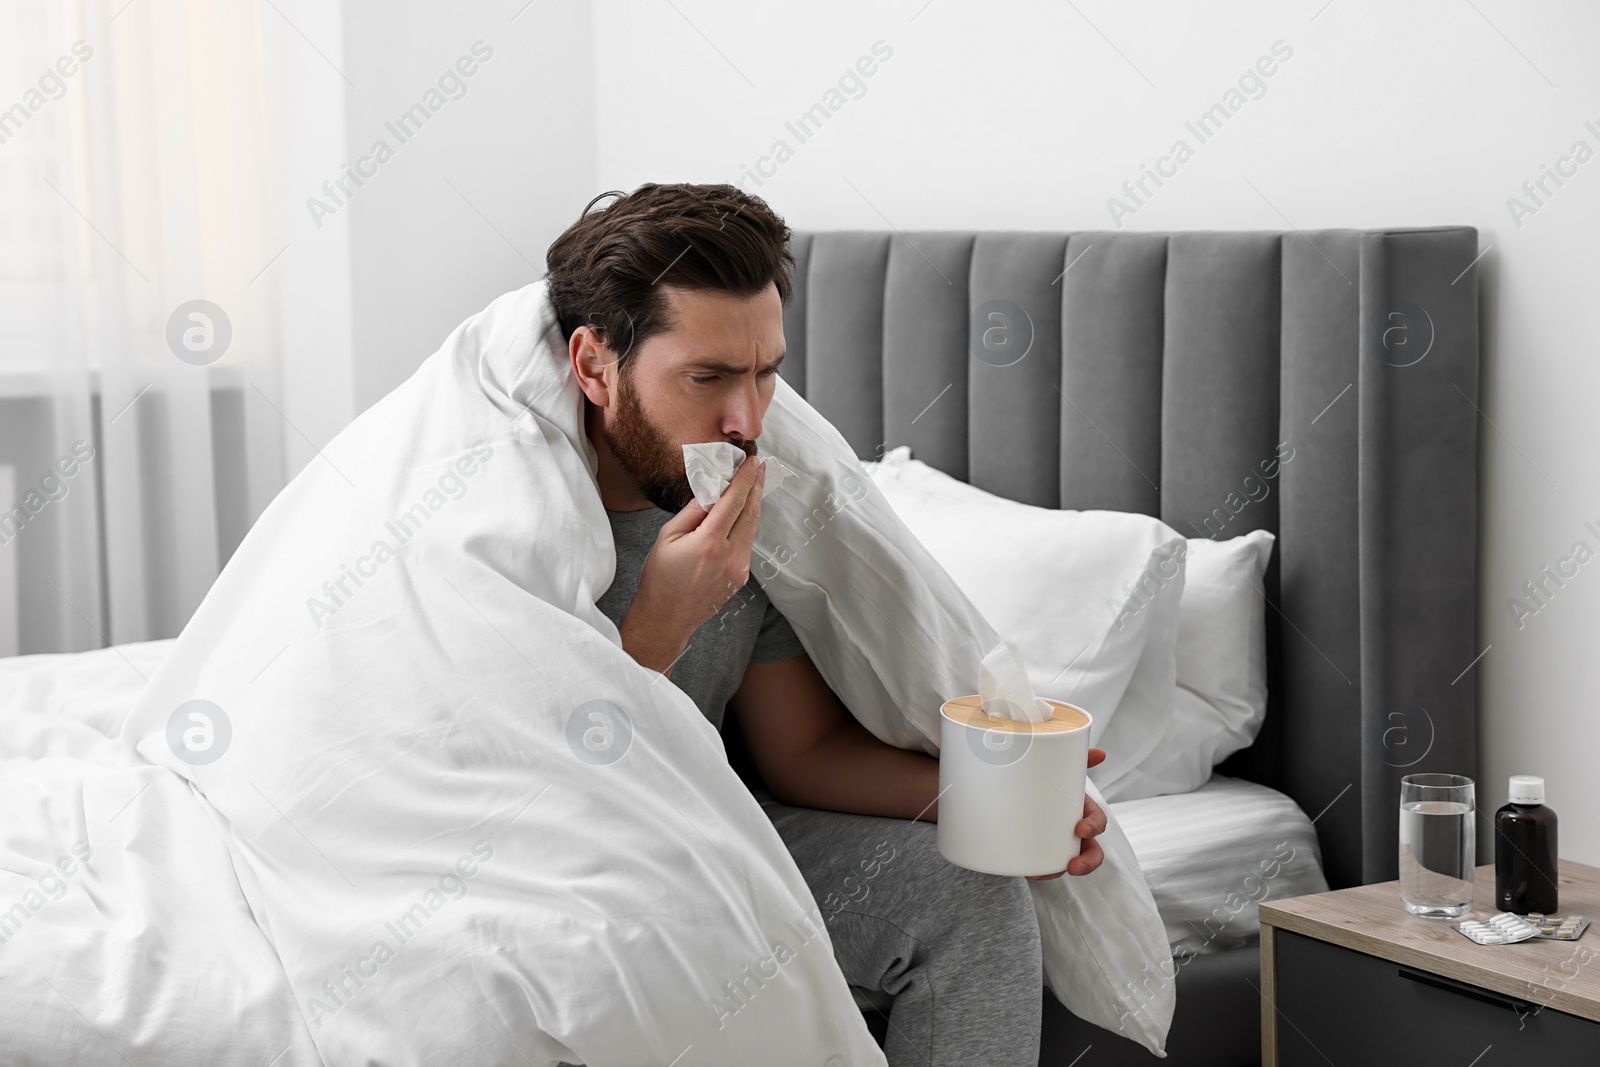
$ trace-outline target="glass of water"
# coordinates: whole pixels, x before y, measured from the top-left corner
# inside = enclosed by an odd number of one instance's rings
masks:
[[[1409,913],[1423,917],[1455,919],[1467,915],[1473,907],[1475,863],[1475,792],[1473,779],[1455,774],[1419,773],[1402,778],[1399,823],[1399,881],[1402,902]]]

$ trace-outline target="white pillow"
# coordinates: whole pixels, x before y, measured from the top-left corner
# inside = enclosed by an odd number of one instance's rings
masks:
[[[1269,531],[1257,530],[1226,541],[1189,538],[1185,585],[1182,594],[1176,654],[1177,685],[1166,733],[1148,756],[1121,781],[1122,799],[1193,791],[1209,780],[1214,764],[1252,743],[1266,715],[1266,666],[1264,578],[1276,537]]]
[[[901,518],[1001,635],[1020,646],[1036,693],[1083,706],[1094,718],[1090,742],[1107,750],[1107,760],[1089,773],[1109,801],[1122,798],[1117,786],[1165,736],[1175,682],[1179,604],[1183,593],[1185,538],[1152,516],[1108,511],[1067,511],[1030,506],[989,494],[911,458],[903,446],[865,466]]]

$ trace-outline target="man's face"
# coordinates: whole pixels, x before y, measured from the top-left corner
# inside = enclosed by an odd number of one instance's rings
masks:
[[[607,374],[612,401],[604,408],[604,433],[616,459],[646,497],[659,508],[676,513],[693,497],[684,470],[681,445],[726,440],[754,456],[763,418],[772,398],[778,364],[783,357],[782,304],[775,285],[750,298],[722,292],[665,288],[674,326],[649,338]]]

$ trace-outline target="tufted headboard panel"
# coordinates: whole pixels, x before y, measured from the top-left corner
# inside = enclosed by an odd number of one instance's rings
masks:
[[[1258,741],[1220,768],[1283,790],[1316,820],[1329,883],[1338,888],[1396,876],[1398,778],[1418,770],[1476,774],[1476,494],[1479,343],[1475,228],[1364,231],[1131,233],[801,231],[795,234],[796,286],[785,312],[785,378],[838,427],[863,460],[907,444],[915,457],[987,491],[1041,507],[1137,511],[1157,516],[1189,537],[1230,538],[1260,527],[1278,535],[1268,583],[1269,714]]]

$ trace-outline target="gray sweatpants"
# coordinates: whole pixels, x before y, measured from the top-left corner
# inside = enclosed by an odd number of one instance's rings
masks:
[[[1038,1067],[1043,982],[1039,931],[1026,879],[977,873],[950,863],[938,851],[934,823],[835,812],[781,805],[762,790],[756,794],[805,878],[822,913],[840,967],[850,985],[893,996],[884,1049],[890,1067]]]

